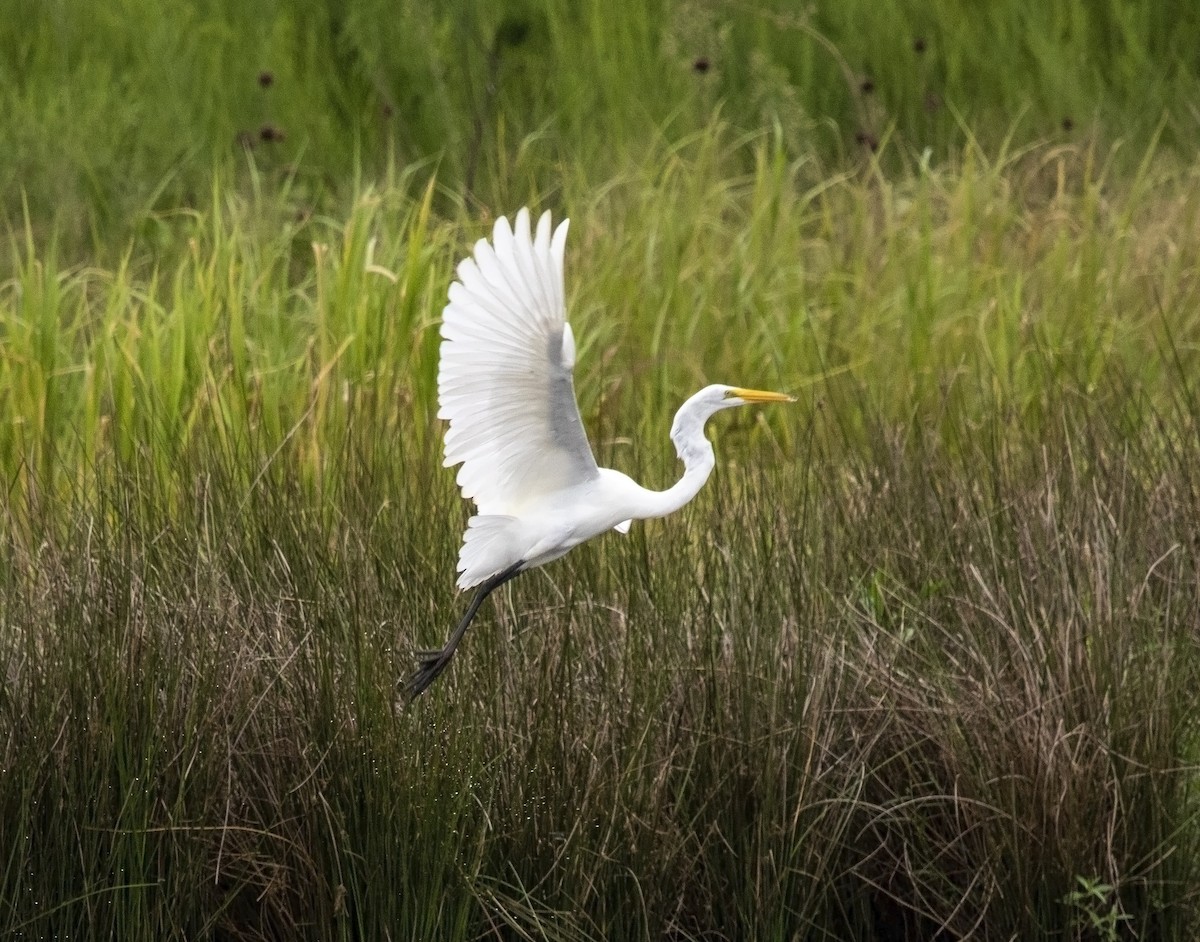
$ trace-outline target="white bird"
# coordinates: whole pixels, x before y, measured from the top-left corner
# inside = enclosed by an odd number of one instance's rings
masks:
[[[456,478],[464,498],[475,501],[477,513],[469,519],[457,566],[459,589],[478,588],[458,626],[442,649],[420,653],[420,666],[406,687],[412,697],[424,691],[448,665],[463,635],[488,594],[523,571],[555,560],[583,541],[613,529],[626,533],[633,520],[665,516],[682,507],[696,495],[715,467],[714,451],[704,434],[704,423],[719,410],[750,403],[795,401],[790,395],[712,384],[689,398],[676,413],[670,435],[685,470],[680,480],[666,491],[647,490],[619,471],[598,467],[585,434],[573,389],[574,338],[565,316],[563,269],[567,219],[551,232],[550,213],[543,213],[532,236],[528,209],[521,209],[512,228],[506,217],[496,220],[491,244],[483,238],[459,265],[443,318],[438,379],[439,417],[450,422],[444,443],[446,467],[461,465]]]

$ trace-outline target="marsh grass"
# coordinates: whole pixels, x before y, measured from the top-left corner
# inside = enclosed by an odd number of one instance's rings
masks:
[[[465,511],[442,467],[434,406],[437,318],[453,263],[486,226],[438,214],[436,186],[407,180],[363,191],[345,216],[290,216],[287,204],[218,188],[211,212],[157,216],[158,249],[109,268],[61,267],[32,234],[13,240],[14,276],[0,288],[5,327],[0,392],[14,419],[0,430],[3,466],[0,927],[15,937],[694,939],[1096,938],[1097,913],[1134,938],[1190,938],[1200,923],[1197,816],[1198,458],[1195,169],[1150,152],[1137,176],[1116,176],[1095,149],[1045,145],[890,177],[878,167],[832,177],[769,134],[743,137],[719,122],[573,203],[568,277],[582,410],[602,460],[659,486],[675,472],[666,433],[672,408],[699,382],[731,380],[799,391],[794,409],[737,413],[714,423],[720,467],[706,491],[680,515],[597,541],[497,593],[446,678],[410,707],[399,693],[415,648],[440,642],[460,611],[450,580]]]
[[[968,455],[950,455],[929,428],[898,429],[874,444],[812,434],[787,460],[725,466],[700,504],[672,523],[579,553],[552,572],[519,579],[475,629],[451,675],[410,708],[398,698],[412,645],[439,639],[457,611],[440,575],[454,555],[456,503],[389,444],[374,469],[348,461],[337,515],[322,512],[285,475],[248,507],[238,501],[239,481],[210,468],[193,518],[124,503],[129,480],[109,482],[100,503],[76,508],[76,529],[23,560],[10,541],[5,600],[4,784],[6,929],[22,934],[218,937],[905,938],[1087,937],[1085,916],[1065,901],[1081,876],[1104,882],[1137,937],[1184,937],[1196,925],[1199,851],[1195,801],[1196,571],[1195,418],[1177,450],[1160,449],[1156,431],[1136,439],[1086,411],[1060,413],[1059,436],[988,438]]]

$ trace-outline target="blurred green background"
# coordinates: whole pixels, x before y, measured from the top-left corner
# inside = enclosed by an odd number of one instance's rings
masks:
[[[1200,11],[1191,2],[900,2],[842,3],[630,2],[392,2],[125,0],[105,4],[67,0],[9,0],[0,28],[0,185],[5,223],[14,229],[26,211],[40,238],[56,231],[71,255],[114,250],[155,211],[208,205],[214,177],[247,188],[250,163],[271,187],[286,177],[298,212],[341,206],[357,185],[418,167],[436,176],[447,200],[466,200],[499,211],[560,191],[584,192],[639,164],[652,147],[684,141],[719,118],[735,136],[777,127],[789,157],[817,161],[814,177],[861,162],[871,149],[891,169],[953,158],[975,141],[987,151],[1039,141],[1122,143],[1126,159],[1136,162],[1153,136],[1186,154],[1196,145]]]

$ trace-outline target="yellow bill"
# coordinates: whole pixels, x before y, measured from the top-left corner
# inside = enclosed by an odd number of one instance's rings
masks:
[[[751,403],[782,402],[796,402],[796,397],[783,393],[735,387],[730,389],[726,395],[739,398]]]

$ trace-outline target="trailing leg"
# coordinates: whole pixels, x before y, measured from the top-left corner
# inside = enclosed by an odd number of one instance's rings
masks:
[[[448,665],[454,655],[458,645],[486,597],[497,588],[513,578],[520,572],[524,562],[520,562],[485,581],[480,585],[460,622],[444,646],[440,649],[418,653],[418,669],[406,684],[406,691],[411,699],[416,697],[431,685]]]

